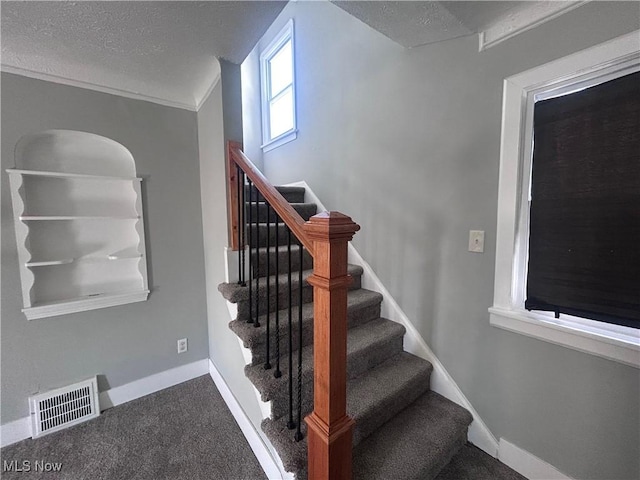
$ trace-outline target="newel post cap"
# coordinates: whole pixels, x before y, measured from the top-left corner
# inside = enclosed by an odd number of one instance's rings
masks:
[[[324,241],[343,240],[350,241],[355,233],[360,230],[360,226],[353,221],[350,217],[339,212],[333,211],[325,211],[311,217],[304,225],[304,229],[308,236],[314,241]]]

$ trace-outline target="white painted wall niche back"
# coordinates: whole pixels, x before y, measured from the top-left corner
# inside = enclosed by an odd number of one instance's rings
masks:
[[[101,308],[146,300],[149,292],[148,286],[141,187],[141,179],[137,177],[134,158],[124,146],[108,138],[85,132],[65,130],[50,130],[23,136],[15,147],[15,169],[8,169],[10,183],[24,310],[28,320]]]

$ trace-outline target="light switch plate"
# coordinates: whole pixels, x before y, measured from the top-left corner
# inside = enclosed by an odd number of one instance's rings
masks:
[[[484,253],[484,236],[485,232],[477,230],[470,230],[469,235],[469,248],[468,248],[470,252],[479,253]]]

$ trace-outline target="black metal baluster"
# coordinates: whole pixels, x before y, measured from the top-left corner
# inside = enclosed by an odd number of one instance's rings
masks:
[[[246,286],[245,275],[245,231],[246,227],[245,220],[245,210],[246,206],[245,199],[245,180],[244,173],[238,165],[237,167],[238,197],[238,244],[239,252],[238,264],[239,268],[238,277],[238,284],[242,286]]]
[[[255,312],[254,327],[256,328],[260,327],[259,318],[259,301],[260,297],[259,290],[259,242],[260,237],[259,230],[259,199],[260,193],[256,188],[255,195],[255,209],[256,207],[255,216],[255,229],[256,233],[255,252],[255,263],[253,275],[254,275],[256,283],[255,287],[256,291],[255,296],[256,300],[255,305]]]
[[[280,343],[279,339],[280,335],[279,312],[279,245],[279,224],[280,218],[276,213],[275,220],[275,297],[275,317],[276,333],[275,338],[276,360],[276,368],[274,374],[274,378],[280,378],[282,374],[280,368]]]
[[[252,316],[253,310],[253,296],[252,287],[253,265],[253,257],[251,249],[254,242],[253,237],[252,212],[253,208],[252,201],[253,203],[253,193],[252,182],[249,178],[248,183],[249,194],[248,217],[249,245],[249,317],[246,323],[251,323],[254,321]],[[244,208],[247,208],[246,203]]]
[[[269,203],[265,200],[266,212],[266,284],[266,359],[264,369],[271,369],[272,367],[270,360],[270,207]]]
[[[303,335],[302,328],[303,284],[302,286],[303,278],[303,249],[302,242],[299,241],[299,301],[298,316],[299,332],[298,355],[297,400],[297,430],[294,437],[296,441],[302,440],[303,436],[301,430],[301,400],[302,394],[301,390],[302,386],[302,346],[303,342],[302,339]]]
[[[289,418],[287,426],[289,429],[293,429],[297,426],[293,420],[293,347],[292,314],[292,268],[291,245],[291,230],[287,227],[288,242],[287,244],[288,266],[288,342],[289,354],[288,358],[289,362],[289,380],[288,384],[289,394]]]

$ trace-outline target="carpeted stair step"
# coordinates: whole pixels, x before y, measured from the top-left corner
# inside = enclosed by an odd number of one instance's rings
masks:
[[[408,407],[359,444],[354,450],[353,459],[353,480],[429,480],[434,479],[451,459],[465,444],[467,436],[467,429],[472,420],[471,414],[465,409],[434,392],[430,391],[421,396]]]
[[[361,375],[402,351],[405,329],[402,325],[382,318],[377,318],[348,331],[347,343],[347,374],[350,379]],[[282,376],[278,378],[274,377],[276,362],[274,353],[276,345],[271,345],[271,369],[265,370],[264,363],[245,367],[245,373],[260,393],[263,401],[271,401],[271,418],[277,418],[288,414],[288,400],[289,362],[288,355],[281,352],[280,361],[280,368]],[[308,345],[302,351],[302,395],[303,403],[302,408],[303,416],[311,412],[313,403],[313,345]],[[293,364],[294,396],[297,392],[297,350],[293,353]]]
[[[308,220],[309,218],[317,213],[317,205],[313,203],[290,203],[294,209],[304,220]],[[267,204],[264,202],[258,202],[257,213],[256,211],[255,201],[252,206],[253,210],[251,212],[253,222],[256,222],[256,214],[257,216],[257,222],[262,223],[267,222]],[[271,208],[269,218],[272,223],[276,220],[277,216],[276,212]],[[249,214],[247,210],[245,217],[247,224],[249,220]]]
[[[260,277],[266,276],[267,258],[269,259],[270,276],[276,274],[276,257],[278,260],[278,273],[287,273],[289,265],[288,262],[288,246],[280,246],[277,250],[273,245],[269,250],[269,256],[267,257],[267,249],[263,247],[258,249],[257,260],[257,272]],[[294,243],[291,247],[291,259],[292,275],[296,275],[299,268],[300,262],[299,252],[300,246]],[[306,249],[303,249],[303,270],[313,269],[313,259]],[[256,266],[256,256],[255,249],[252,253],[253,258],[252,262],[254,267]]]
[[[382,294],[364,289],[358,289],[347,292],[347,317],[348,325],[352,328],[380,317]],[[266,347],[266,315],[262,315],[259,319],[261,327],[255,328],[252,323],[247,323],[245,319],[231,321],[228,326],[243,342],[244,346],[252,351],[252,365],[264,363]],[[303,337],[303,346],[310,345],[313,339],[313,303],[303,304],[302,315]],[[288,352],[287,328],[288,316],[288,309],[279,311],[281,325],[280,332],[280,348],[282,356]],[[293,343],[293,349],[298,350],[298,311],[294,308],[292,325]],[[275,320],[271,321],[274,328],[270,328],[270,338],[271,345],[275,345],[276,333]],[[275,319],[275,313],[270,318]]]
[[[249,320],[250,312],[255,313],[255,295],[259,295],[258,308],[260,314],[266,313],[267,306],[272,313],[287,306],[289,301],[288,288],[288,274],[279,274],[281,275],[259,278],[257,292],[254,280],[252,284],[252,306],[249,305],[249,286],[242,287],[236,283],[222,283],[218,287],[224,298],[232,303],[237,303],[238,311],[238,320]],[[303,275],[302,287],[303,291],[303,304],[313,301],[313,287],[309,285],[307,279],[312,274],[312,270],[304,270]],[[349,289],[354,290],[361,288],[361,276],[363,271],[362,267],[355,265],[348,265],[348,272],[354,279]],[[292,305],[299,305],[299,284],[298,271],[292,277]],[[269,293],[270,301],[267,303],[267,281],[270,289]],[[276,303],[276,281],[279,287],[278,297]]]
[[[362,375],[347,382],[347,412],[356,422],[353,433],[353,444],[356,445],[397,414],[428,390],[432,367],[430,363],[406,352],[402,352]],[[287,428],[287,417],[276,419],[265,419],[262,423],[263,430],[276,448],[287,471],[294,472],[302,471],[306,468],[307,454],[306,441],[295,442],[293,431]],[[302,430],[306,439],[306,426],[303,421]]]
[[[305,203],[305,187],[276,186],[275,188],[280,192],[287,202],[292,203]],[[257,202],[264,202],[265,200],[263,196],[257,190],[254,185],[250,190],[247,185],[245,188],[245,199],[248,203],[250,191],[253,192],[252,196],[254,203],[256,200],[256,194],[257,196]]]

